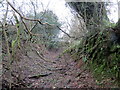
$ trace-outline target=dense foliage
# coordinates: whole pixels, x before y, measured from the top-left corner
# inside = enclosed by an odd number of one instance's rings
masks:
[[[108,20],[106,13],[105,4],[104,2],[70,2],[68,3],[70,7],[74,9],[84,20],[86,24],[87,28],[88,27],[92,25],[94,25],[94,27],[96,27],[100,25],[103,25],[103,20]]]
[[[60,32],[60,30],[56,27],[55,27],[48,25],[42,26],[44,25],[37,24],[33,31],[33,33],[38,33],[42,35],[43,36],[38,38],[37,36],[36,39],[34,36],[32,41],[36,41],[38,39],[38,43],[41,39],[41,43],[42,41],[49,49],[49,47],[56,48],[58,48],[56,46],[57,45],[58,46],[57,44],[58,40],[58,36]],[[47,23],[46,22],[55,26],[61,26],[61,25],[58,20],[58,18],[52,11],[48,10],[47,11],[38,13],[36,13],[36,16],[30,15],[32,14],[28,15],[28,17],[33,18],[33,17],[37,19],[41,19],[43,23]],[[56,43],[56,45],[55,45],[54,44]]]
[[[115,42],[111,41],[111,40],[109,36],[109,32],[107,31],[99,31],[101,32],[97,32],[93,35],[90,35],[84,38],[80,42],[76,44],[72,47],[67,50],[67,52],[70,52],[72,57],[76,60],[80,60],[81,56],[84,63],[85,61],[88,65],[88,66],[93,73],[95,77],[99,80],[100,80],[99,84],[102,80],[107,79],[109,79],[108,82],[116,82],[118,86],[119,85],[120,77],[120,64],[119,66],[120,60],[120,44],[114,41]],[[100,83],[102,84],[106,83],[104,82],[105,83]]]
[[[47,80],[41,79],[46,82],[50,82],[48,86],[53,82],[57,81],[55,84],[58,84],[58,78],[59,77],[58,73],[59,73],[61,79],[61,74],[63,75],[63,79],[68,76],[66,84],[72,83],[76,86],[76,82],[72,82],[77,79],[77,84],[79,84],[78,81],[80,81],[80,86],[83,79],[89,80],[89,74],[83,71],[87,70],[86,69],[91,71],[96,79],[95,84],[104,85],[108,85],[105,83],[109,82],[109,85],[120,87],[120,18],[117,24],[110,22],[107,16],[106,3],[100,2],[69,2],[68,4],[73,10],[75,15],[72,23],[66,22],[69,24],[68,29],[70,28],[70,30],[65,30],[69,32],[68,33],[61,29],[62,22],[60,23],[57,16],[51,10],[47,9],[40,12],[37,11],[37,0],[36,3],[30,0],[32,5],[35,8],[31,8],[34,12],[30,12],[24,15],[22,13],[17,7],[14,7],[14,3],[12,4],[7,0],[6,0],[4,5],[0,1],[1,7],[5,5],[6,8],[5,13],[3,18],[0,22],[0,34],[2,34],[2,37],[0,37],[0,41],[2,42],[2,46],[2,50],[3,72],[3,76],[6,78],[3,78],[3,83],[4,87],[6,86],[10,88],[15,86],[19,87],[19,85],[22,86],[21,83],[25,87],[26,83],[23,83],[26,77],[29,83],[28,78],[35,78],[35,84],[39,84],[36,81],[41,77],[45,77],[49,75],[49,74],[40,74],[42,71],[46,72],[46,70],[50,71],[51,75],[53,72],[52,79],[49,81],[49,77]],[[30,72],[35,70],[38,73],[37,71],[41,71],[40,72],[39,75],[30,76],[26,69],[27,67],[31,67]],[[79,73],[77,65],[79,62],[86,66],[84,70],[81,67]],[[65,35],[63,36],[64,40],[59,38],[59,36],[62,36],[62,32],[67,35],[67,41]],[[73,80],[68,77],[72,75],[76,77]],[[13,11],[11,18],[9,18],[9,12]],[[25,78],[21,78],[22,74],[26,74]],[[71,70],[76,73],[67,73],[65,72],[71,72]],[[19,66],[19,65],[25,64],[25,67]],[[85,74],[85,79],[83,77],[82,74]],[[62,53],[62,52],[66,47],[67,49]],[[79,61],[77,63],[72,60]],[[61,66],[60,63],[64,63]],[[56,71],[60,71],[60,72],[56,73]],[[57,78],[53,77],[57,75]],[[11,8],[9,11],[9,6]],[[69,57],[69,52],[71,57]],[[25,68],[25,73],[23,72]],[[14,78],[15,80],[17,82],[14,82]],[[55,86],[51,88],[56,88]],[[44,85],[47,85],[45,82]],[[26,5],[28,4],[22,3]],[[24,68],[22,72],[22,68]],[[63,54],[65,55],[62,57]],[[10,73],[10,75],[7,74]],[[108,86],[111,87],[113,86]]]
[[[65,52],[67,51],[71,53],[72,57],[77,60],[81,60],[80,58],[82,57],[82,60],[88,64],[88,66],[91,70],[96,78],[99,80],[106,80],[107,77],[108,81],[105,82],[116,82],[119,87],[120,83],[120,63],[120,37],[119,20],[115,27],[113,26],[110,28],[108,28],[110,24],[107,26],[104,25],[106,25],[109,23],[110,23],[107,17],[105,6],[105,4],[103,3],[94,3],[73,2],[68,4],[80,15],[81,15],[86,22],[87,27],[88,31],[84,38],[73,46],[72,46],[67,50]],[[104,82],[105,83],[100,83],[102,84],[106,83]],[[92,22],[91,20],[92,18]],[[100,28],[99,26],[100,24]],[[105,28],[107,27],[107,29]]]

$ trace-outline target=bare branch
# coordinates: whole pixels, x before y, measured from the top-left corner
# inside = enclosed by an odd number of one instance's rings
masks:
[[[71,38],[76,38],[71,36],[63,30],[58,26],[57,27],[57,28],[67,35],[67,36]]]
[[[3,27],[2,27],[5,40],[6,44],[7,51],[8,57],[8,67],[9,65],[8,69],[9,68],[10,79],[11,81],[11,56],[10,49],[8,41],[8,39],[6,31],[7,27],[6,29],[7,25],[7,21],[6,20],[8,13],[8,5],[7,3],[6,14],[5,12],[3,23]],[[11,88],[11,82],[9,82],[9,88]]]
[[[7,0],[6,0],[7,2],[12,8],[16,13],[18,13],[21,18],[22,21],[26,29],[29,33],[29,34],[34,35],[41,35],[39,34],[34,34],[30,31],[32,30],[29,30],[27,26],[23,20],[23,19],[26,20],[39,22],[39,24],[43,25],[47,25],[56,27],[70,38],[76,38],[71,36],[70,35],[60,28],[60,27],[53,24],[50,24],[46,22],[44,23],[40,22],[43,20],[39,19],[33,19],[27,18],[21,15],[21,13],[16,10],[11,3]]]
[[[32,28],[29,30],[32,31],[38,24],[38,22],[36,22]]]

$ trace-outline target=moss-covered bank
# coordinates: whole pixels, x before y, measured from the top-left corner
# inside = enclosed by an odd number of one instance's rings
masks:
[[[72,53],[71,54],[71,56],[76,60],[80,60],[81,56],[84,63],[85,61],[87,65],[93,73],[97,80],[102,82],[104,80],[106,80],[106,82],[114,82],[114,85],[120,86],[120,44],[117,43],[113,41],[111,41],[111,39],[109,35],[110,35],[110,31],[105,31],[105,30],[103,31],[99,31],[94,34],[92,34],[83,38],[80,42],[76,44],[72,47],[65,51],[66,52]],[[100,82],[98,83],[101,84]]]

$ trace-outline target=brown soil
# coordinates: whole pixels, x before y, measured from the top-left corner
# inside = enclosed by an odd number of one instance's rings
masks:
[[[36,54],[34,50],[36,50],[41,51],[42,49],[38,46],[32,45],[34,46],[30,47],[34,49],[30,51],[28,51],[25,53],[24,53],[20,51],[17,54],[18,58],[19,56],[19,61],[14,61],[12,68],[12,72],[13,82],[15,86],[15,87],[19,87],[21,85],[22,87],[35,88],[96,88],[100,86],[96,85],[95,81],[93,77],[89,71],[83,68],[84,64],[82,61],[79,61],[79,63],[75,62],[68,54],[64,54],[64,55],[60,57],[58,56],[62,53],[62,49],[60,50],[56,50],[48,51],[46,50],[42,51],[42,56],[48,60],[49,61],[46,61],[40,58],[38,54]]]

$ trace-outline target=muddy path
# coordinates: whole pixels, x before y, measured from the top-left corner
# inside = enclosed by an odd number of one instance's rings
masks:
[[[56,50],[50,51],[46,51],[42,53],[42,56],[47,60],[42,59],[39,55],[35,50],[35,48],[33,50],[29,51],[28,50],[26,54],[22,53],[19,53],[20,59],[19,61],[13,63],[13,73],[15,77],[19,78],[19,80],[15,80],[14,78],[14,82],[18,82],[18,81],[22,80],[27,88],[94,88],[98,87],[96,84],[94,79],[89,71],[83,68],[76,62],[69,56],[71,55],[65,54],[60,57],[61,52],[62,54],[62,49],[60,50],[54,51]],[[41,49],[39,48],[36,49],[37,50],[41,51]]]

